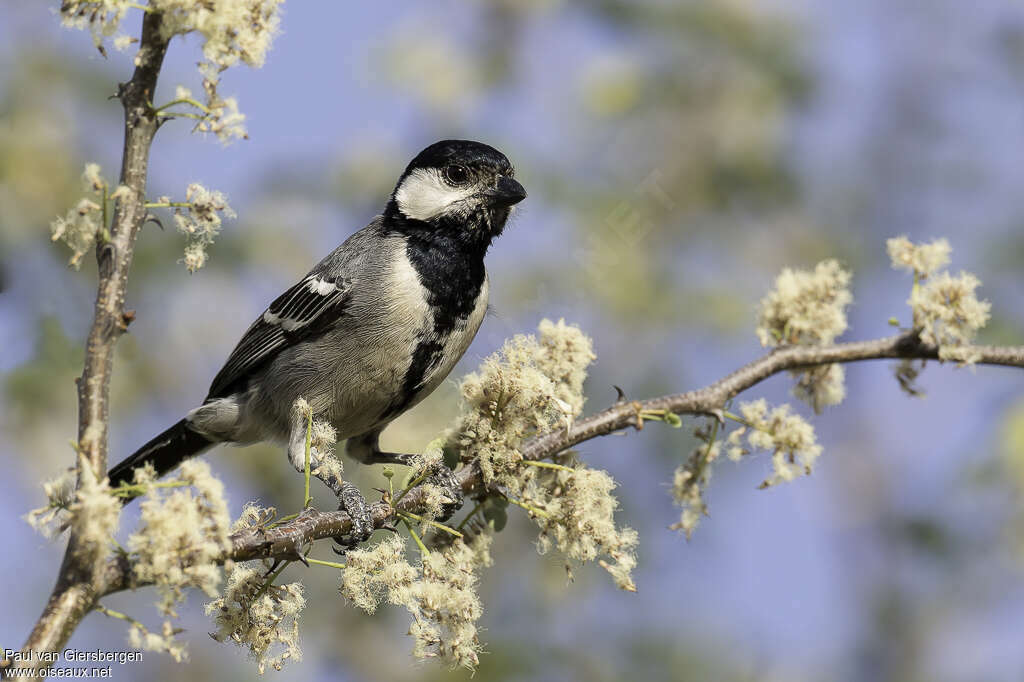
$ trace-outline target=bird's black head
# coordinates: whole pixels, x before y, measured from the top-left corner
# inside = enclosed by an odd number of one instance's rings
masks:
[[[514,205],[526,197],[525,189],[513,177],[513,168],[505,155],[487,144],[464,140],[444,140],[428,146],[412,160],[398,181],[386,212],[392,218],[428,229],[442,230],[458,233],[463,238],[487,244],[502,231]]]

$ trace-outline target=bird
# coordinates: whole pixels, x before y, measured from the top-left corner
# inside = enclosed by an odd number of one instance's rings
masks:
[[[489,282],[484,259],[493,241],[502,233],[513,210],[527,195],[506,155],[486,144],[469,140],[442,140],[426,147],[412,159],[399,178],[382,213],[352,235],[280,296],[251,324],[216,375],[202,404],[111,469],[107,478],[112,487],[132,482],[135,468],[150,464],[160,476],[220,443],[245,445],[265,441],[283,444],[295,469],[304,470],[307,416],[297,415],[293,406],[300,397],[309,403],[315,419],[328,422],[346,442],[346,453],[364,463],[410,463],[414,455],[380,451],[379,436],[389,423],[424,399],[443,381],[473,341],[488,308]],[[320,476],[352,518],[352,531],[338,542],[349,547],[368,538],[373,529],[367,502],[355,485],[322,469]],[[463,496],[450,469],[441,465],[435,475],[457,507]]]

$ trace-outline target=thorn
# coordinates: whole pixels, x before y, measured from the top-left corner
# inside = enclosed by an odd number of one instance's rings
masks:
[[[399,534],[399,531],[395,526],[391,525],[385,524],[380,526],[380,529],[386,530],[396,533],[394,534]]]
[[[625,392],[617,385],[613,385],[613,388],[616,390],[617,394],[616,404],[620,404],[626,402],[627,398]]]
[[[381,494],[381,502],[384,502],[390,504],[391,500],[391,493],[388,491],[381,488],[374,487],[371,489]]]
[[[292,559],[292,560],[301,562],[305,567],[309,568],[311,566],[307,560],[306,556],[297,551],[288,558]]]
[[[708,414],[706,415],[713,417],[718,421],[719,425],[724,427],[726,424],[726,422],[723,410],[720,408],[716,408],[705,413]]]
[[[125,329],[136,319],[136,310],[124,310],[121,316],[122,322],[122,328]]]
[[[282,562],[281,558],[280,560],[275,558],[272,565],[263,576],[265,578],[270,576],[278,567]]]

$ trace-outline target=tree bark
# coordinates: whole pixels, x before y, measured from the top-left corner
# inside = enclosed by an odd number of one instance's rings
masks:
[[[133,317],[124,308],[127,281],[133,259],[135,240],[146,216],[145,199],[150,147],[160,123],[151,104],[168,42],[160,32],[162,15],[144,11],[140,47],[131,81],[121,85],[118,95],[124,110],[124,140],[120,184],[131,190],[117,201],[109,234],[97,238],[98,288],[93,321],[87,338],[83,373],[77,381],[79,414],[77,457],[79,466],[90,466],[99,477],[106,476],[109,409],[109,390],[115,345]],[[59,651],[105,589],[105,565],[94,566],[80,550],[80,538],[72,531],[55,586],[41,615],[22,649],[22,653],[32,652],[30,659],[17,666],[37,670],[48,667],[48,663],[38,660],[38,653]]]

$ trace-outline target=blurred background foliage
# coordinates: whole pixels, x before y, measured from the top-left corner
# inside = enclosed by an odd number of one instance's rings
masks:
[[[614,400],[613,383],[637,397],[692,388],[721,376],[759,353],[752,331],[755,305],[778,270],[836,256],[856,272],[849,339],[885,335],[890,315],[905,321],[909,282],[886,266],[884,238],[905,232],[915,239],[950,238],[955,266],[979,273],[995,313],[984,342],[1024,342],[1024,201],[1021,197],[1024,77],[1024,11],[1012,3],[695,0],[447,0],[427,5],[288,3],[282,33],[263,70],[229,72],[222,90],[238,94],[252,139],[224,148],[175,121],[160,131],[153,152],[150,193],[181,196],[191,180],[226,191],[240,218],[227,224],[207,267],[191,278],[179,263],[184,239],[149,222],[140,239],[127,302],[139,317],[119,346],[113,390],[111,459],[119,459],[196,403],[240,333],[274,295],[378,211],[407,159],[435,138],[485,139],[509,154],[531,196],[490,256],[494,311],[455,375],[468,371],[512,333],[532,331],[544,316],[577,322],[595,338],[598,360],[589,383],[590,410]],[[624,521],[642,531],[638,595],[617,593],[600,570],[580,569],[569,586],[559,559],[530,552],[531,524],[516,517],[496,543],[497,564],[484,578],[486,650],[477,680],[1019,680],[1024,673],[1024,386],[1019,371],[928,367],[923,401],[902,396],[884,362],[849,369],[849,401],[816,420],[826,453],[812,478],[758,493],[766,462],[721,466],[710,489],[711,514],[689,544],[665,529],[675,518],[666,489],[673,469],[692,445],[685,432],[662,429],[585,444],[582,455],[619,479]],[[17,517],[42,499],[38,482],[70,462],[76,417],[74,386],[94,297],[95,264],[69,272],[62,247],[49,243],[48,223],[77,199],[83,163],[98,161],[111,181],[118,175],[121,109],[109,96],[130,71],[129,56],[99,57],[85,34],[62,31],[48,4],[16,0],[0,6],[0,456],[4,460],[0,521],[8,552],[0,568],[5,594],[0,646],[18,646],[50,589],[61,548],[34,535]],[[365,617],[333,596],[336,575],[291,567],[286,578],[305,580],[310,604],[303,617],[304,659],[278,675],[289,679],[402,680],[465,679],[468,675],[412,663],[401,612]],[[209,459],[228,483],[233,508],[255,498],[286,510],[298,504],[301,486],[279,451],[259,446],[221,451]],[[185,668],[155,654],[115,670],[117,679],[250,679],[253,670],[240,653],[209,641],[198,597],[182,615],[194,662]],[[416,450],[446,425],[458,408],[452,381],[385,433],[385,447]],[[196,89],[194,41],[173,43],[157,102],[180,83]],[[71,642],[79,648],[126,647],[123,625],[91,615]],[[110,598],[110,606],[156,622],[145,591]],[[751,394],[786,400],[788,381],[777,378]],[[366,491],[382,479],[349,463]]]

